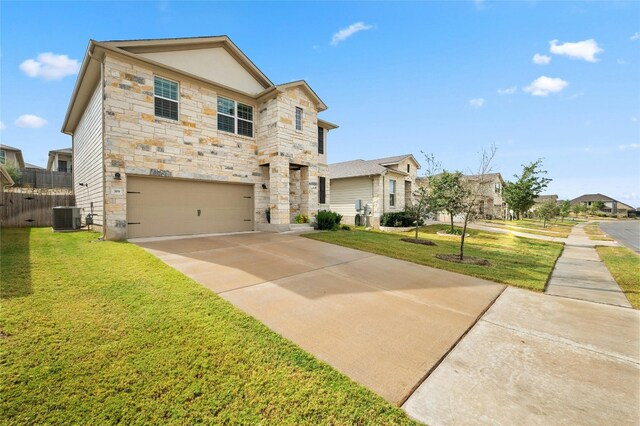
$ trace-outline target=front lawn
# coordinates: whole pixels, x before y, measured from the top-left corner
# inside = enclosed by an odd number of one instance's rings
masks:
[[[494,225],[498,225],[510,230],[539,235],[544,235],[554,237],[567,238],[571,232],[572,229],[578,222],[570,221],[563,222],[556,220],[547,222],[545,229],[543,221],[530,219],[522,219],[520,220],[507,221],[497,220],[487,220],[486,222]]]
[[[167,424],[413,424],[411,420],[399,409],[310,355],[193,281],[131,243],[91,242],[99,235],[86,232],[57,234],[48,229],[23,229],[1,230],[2,308],[0,312],[0,410],[3,424]]]
[[[634,308],[640,309],[640,257],[627,248],[621,247],[608,247],[598,246],[596,248],[600,257],[603,261],[625,294],[627,298]]]
[[[614,239],[609,237],[600,230],[598,222],[593,222],[585,225],[584,230],[588,236],[590,240],[603,241],[614,241]]]
[[[420,238],[429,239],[435,242],[436,246],[424,246],[401,241],[401,238],[413,237],[413,232],[401,233],[385,233],[374,231],[341,231],[306,234],[305,237],[336,244],[408,261],[490,280],[532,290],[543,291],[553,267],[563,248],[563,244],[517,237],[509,234],[501,234],[472,230],[467,230],[470,235],[465,241],[465,255],[483,258],[490,262],[491,266],[484,266],[454,263],[436,258],[436,254],[454,254],[459,252],[459,238],[437,235],[436,231],[449,229],[448,225],[430,225],[420,229]]]

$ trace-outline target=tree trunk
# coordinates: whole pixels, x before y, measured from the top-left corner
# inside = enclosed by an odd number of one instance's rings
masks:
[[[460,261],[464,260],[464,245],[467,226],[470,212],[468,210],[465,216],[464,223],[461,237],[460,250]]]
[[[418,236],[419,224],[419,220],[416,220],[415,233],[415,241],[418,241]]]
[[[454,218],[453,213],[450,213],[451,230],[451,234],[455,233],[454,232]]]

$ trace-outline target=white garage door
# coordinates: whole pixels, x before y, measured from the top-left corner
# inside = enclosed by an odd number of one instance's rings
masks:
[[[250,231],[254,229],[253,218],[253,185],[205,182],[164,178],[140,177],[127,177],[127,225],[129,238],[159,236],[190,235],[225,232]]]

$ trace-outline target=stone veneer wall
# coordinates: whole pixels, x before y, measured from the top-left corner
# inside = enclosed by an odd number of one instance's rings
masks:
[[[290,223],[289,202],[289,163],[305,165],[309,177],[308,188],[301,185],[301,202],[313,215],[318,208],[317,182],[320,169],[328,177],[328,166],[318,164],[317,143],[317,111],[301,88],[291,88],[258,104],[255,100],[224,92],[211,86],[140,63],[132,63],[116,54],[107,54],[105,58],[105,215],[108,239],[126,239],[126,195],[127,175],[142,175],[250,184],[254,186],[255,223],[266,223],[265,209],[271,208],[271,224],[282,225]],[[218,94],[254,106],[254,138],[217,131],[217,99]],[[179,82],[179,121],[154,117],[153,82],[154,74]],[[304,108],[303,131],[294,130],[295,105]],[[113,179],[116,172],[121,173],[122,180]]]

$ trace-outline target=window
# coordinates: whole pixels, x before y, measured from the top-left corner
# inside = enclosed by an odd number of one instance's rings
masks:
[[[395,206],[395,202],[396,182],[395,180],[389,180],[389,204],[390,208]]]
[[[319,203],[321,204],[325,204],[326,200],[326,178],[324,177],[319,177]]]
[[[67,172],[67,161],[62,160],[58,160],[58,172]]]
[[[302,130],[302,123],[303,109],[296,106],[295,117],[296,130]]]
[[[174,120],[178,120],[178,83],[166,79],[161,77],[155,76],[154,81],[154,98],[155,116],[166,118]]]
[[[318,154],[324,154],[324,130],[322,127],[318,127]]]
[[[410,173],[410,164],[407,164],[407,173]]]
[[[501,184],[499,183],[495,183],[495,192],[496,194],[500,194],[501,192]]]
[[[218,130],[245,136],[253,137],[253,107],[222,97],[218,97],[217,102]]]
[[[0,150],[0,164],[5,164],[6,162],[6,154],[5,150]]]

